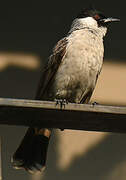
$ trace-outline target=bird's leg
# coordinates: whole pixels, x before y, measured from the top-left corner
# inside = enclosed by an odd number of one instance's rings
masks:
[[[63,109],[63,106],[65,110],[65,105],[69,103],[68,102],[66,99],[55,99],[56,104],[57,105],[55,106],[60,105],[60,109]],[[64,129],[62,128],[59,130],[64,131]]]
[[[56,104],[57,105],[55,106],[60,105],[60,109],[66,108],[65,107],[65,105],[69,103],[68,102],[66,99],[55,99]]]
[[[99,102],[98,104],[95,100],[92,104],[93,106],[98,105],[99,105]]]

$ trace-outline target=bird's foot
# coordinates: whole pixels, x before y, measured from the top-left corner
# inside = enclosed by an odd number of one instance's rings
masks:
[[[68,105],[68,101],[65,99],[55,99],[56,104],[57,105],[55,106],[60,105],[60,109],[66,108],[65,107],[67,103]],[[64,129],[62,128],[59,130],[64,131]]]
[[[98,105],[100,104],[96,102],[93,102],[92,104],[93,106]]]
[[[66,108],[65,107],[67,103],[68,105],[68,101],[65,99],[55,99],[56,104],[57,105],[55,106],[60,105],[60,109]]]

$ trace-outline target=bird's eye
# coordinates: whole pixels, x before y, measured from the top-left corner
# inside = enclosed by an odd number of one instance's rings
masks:
[[[92,17],[96,20],[99,20],[100,18],[101,17],[97,14]]]

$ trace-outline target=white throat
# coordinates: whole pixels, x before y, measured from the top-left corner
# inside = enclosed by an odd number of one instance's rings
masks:
[[[67,33],[70,34],[74,31],[83,29],[88,28],[92,29],[95,33],[96,31],[96,34],[98,34],[98,36],[104,37],[107,31],[107,28],[102,26],[99,27],[97,22],[94,18],[90,17],[85,17],[87,18],[78,18],[73,21],[70,31]]]
[[[81,18],[79,19],[80,23],[81,23],[85,26],[90,27],[98,27],[96,19],[95,21],[94,18],[90,17],[85,17],[87,18]]]

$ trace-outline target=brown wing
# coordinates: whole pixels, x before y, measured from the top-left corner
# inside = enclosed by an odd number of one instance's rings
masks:
[[[59,41],[58,42],[54,48],[53,51],[52,55],[50,56],[48,61],[46,65],[42,74],[42,76],[40,80],[36,96],[35,100],[36,99],[42,99],[42,98],[44,95],[46,91],[49,87],[51,83],[51,82],[55,76],[56,73],[60,64],[62,61],[64,55],[66,51],[66,47],[68,42],[67,43],[67,38],[64,38]]]

